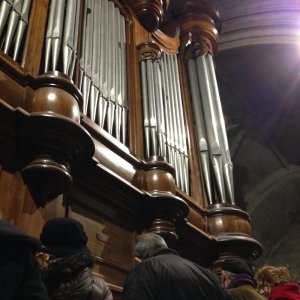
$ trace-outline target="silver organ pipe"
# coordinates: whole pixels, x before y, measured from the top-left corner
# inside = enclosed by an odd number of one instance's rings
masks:
[[[45,56],[45,71],[59,71],[73,78],[75,63],[79,58],[80,76],[78,83],[83,96],[83,113],[102,128],[106,130],[122,143],[126,144],[127,128],[126,50],[125,19],[113,2],[106,0],[85,0],[81,1],[67,0],[51,0],[46,33]],[[83,35],[79,38],[79,23],[80,3],[83,3]],[[79,40],[81,41],[81,50],[80,57],[78,57],[77,48]]]
[[[203,174],[208,203],[213,205],[211,181],[211,177],[209,165],[212,165],[213,174],[222,204],[227,202],[234,204],[232,165],[229,150],[224,119],[216,78],[213,60],[209,53],[188,61],[188,69],[190,84],[191,96],[193,104],[195,121],[196,121],[198,141],[201,162],[203,167]]]
[[[229,147],[227,137],[225,123],[221,103],[217,82],[215,72],[213,60],[212,56],[209,53],[206,57],[206,61],[208,68],[208,72],[210,80],[211,87],[213,100],[215,105],[215,109],[218,121],[218,131],[221,148],[221,152],[223,163],[224,180],[226,188],[230,203],[234,205],[235,203],[234,197],[233,180],[233,165],[231,159]]]
[[[170,55],[163,53],[160,61],[148,59],[141,61],[141,71],[142,91],[144,122],[144,129],[146,156],[160,155],[166,157],[169,163],[175,168],[176,174],[176,185],[185,192],[189,194],[189,177],[187,143],[183,113],[182,99],[179,81],[179,73],[177,59],[177,55]]]
[[[188,70],[190,86],[190,89],[195,120],[197,132],[198,141],[198,145],[200,153],[199,157],[201,162],[204,181],[205,189],[208,201],[209,204],[213,204],[212,199],[212,192],[210,172],[209,155],[208,150],[207,137],[204,122],[204,117],[201,100],[200,91],[199,87],[195,60],[191,59],[188,62]]]
[[[13,60],[18,61],[18,58],[22,56],[22,51],[21,47],[25,37],[26,29],[29,21],[29,17],[31,8],[31,0],[2,0],[0,6],[0,38],[1,50],[5,53],[13,58]],[[6,30],[4,33],[3,30],[6,26]]]
[[[212,167],[214,172],[216,184],[221,198],[221,203],[225,202],[225,195],[223,173],[222,166],[223,168],[221,153],[218,131],[217,125],[217,121],[213,103],[212,98],[210,85],[205,57],[206,56],[199,56],[196,60],[196,67],[198,76],[198,80],[200,88],[200,92],[201,96],[205,122],[206,126],[208,140]]]

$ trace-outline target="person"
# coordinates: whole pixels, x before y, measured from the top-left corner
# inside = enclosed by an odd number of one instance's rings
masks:
[[[289,300],[300,300],[300,288],[299,284],[292,283],[291,276],[289,270],[285,267],[281,267],[283,266],[278,267],[266,265],[260,268],[256,273],[256,279],[260,288],[261,292],[268,297],[268,300],[278,300],[282,299]]]
[[[35,238],[25,233],[13,225],[3,220],[0,220],[0,271],[0,300],[49,300],[47,290],[42,280],[38,263],[35,257],[35,252],[39,251],[41,246],[39,241]]]
[[[124,283],[123,292],[123,296],[125,300],[156,300],[160,299],[167,300],[182,300],[189,299],[214,300],[231,299],[226,291],[222,288],[219,280],[215,274],[208,270],[178,255],[178,253],[168,247],[165,241],[161,236],[154,233],[145,233],[140,236],[136,244],[135,250],[135,254],[139,262],[128,275]]]
[[[107,285],[102,279],[98,278],[91,273],[91,268],[93,261],[91,253],[87,247],[88,238],[81,223],[75,219],[69,218],[56,218],[48,221],[43,228],[40,236],[40,240],[45,248],[46,255],[39,257],[47,259],[41,265],[43,272],[43,278],[47,288],[51,300],[65,300],[69,299],[76,300],[113,300],[112,294]]]
[[[220,267],[221,269],[221,280],[224,287],[228,289],[229,293],[233,299],[240,300],[265,300],[265,298],[258,292],[256,288],[257,286],[256,282],[254,278],[254,273],[244,259],[238,258],[226,258],[222,263]]]

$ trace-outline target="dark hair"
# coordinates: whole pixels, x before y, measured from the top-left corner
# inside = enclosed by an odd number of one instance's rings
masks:
[[[77,276],[78,272],[79,272],[85,268],[89,268],[93,266],[94,262],[94,258],[89,251],[83,251],[75,254],[67,255],[69,256],[61,257],[51,256],[48,267],[42,270],[43,276],[48,283],[52,281],[55,282],[59,281],[62,279],[71,278]]]
[[[135,250],[135,254],[138,258],[145,259],[156,255],[159,250],[163,249],[168,248],[168,247],[165,241],[160,235],[153,233],[146,233],[139,236],[136,245]]]

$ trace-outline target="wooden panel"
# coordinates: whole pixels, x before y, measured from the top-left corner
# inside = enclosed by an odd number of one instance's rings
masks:
[[[120,289],[127,274],[133,267],[133,247],[135,238],[135,234],[113,224],[108,221],[77,205],[71,205],[69,216],[78,220],[82,223],[88,236],[88,247],[96,258],[97,262],[94,267],[94,272],[101,274],[106,281],[117,289]]]
[[[0,72],[0,81],[1,99],[3,100],[13,107],[16,107],[21,106],[21,103],[23,95],[23,87],[19,84],[11,79],[8,75],[1,71]],[[0,57],[0,64],[4,63]]]
[[[2,213],[2,218],[22,229],[29,234],[39,237],[42,227],[46,221],[54,217],[64,216],[65,212],[65,208],[62,205],[62,197],[60,197],[48,204],[44,207],[38,208],[31,196],[27,188],[24,184],[21,176],[19,172],[11,173],[3,169],[0,169],[0,195],[1,193],[0,209]]]

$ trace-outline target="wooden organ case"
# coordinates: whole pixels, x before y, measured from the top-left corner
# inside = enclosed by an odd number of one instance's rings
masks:
[[[2,217],[38,237],[44,222],[56,216],[74,217],[82,222],[89,236],[89,246],[97,261],[94,271],[108,282],[116,297],[120,297],[124,278],[132,267],[135,236],[144,230],[160,233],[182,255],[207,267],[227,256],[240,256],[253,260],[261,254],[263,248],[252,236],[249,215],[235,205],[231,161],[213,61],[213,56],[217,49],[220,20],[217,11],[206,3],[194,0],[180,1],[175,6],[167,0],[0,0],[0,188]],[[168,22],[162,22],[171,5],[171,18]]]

